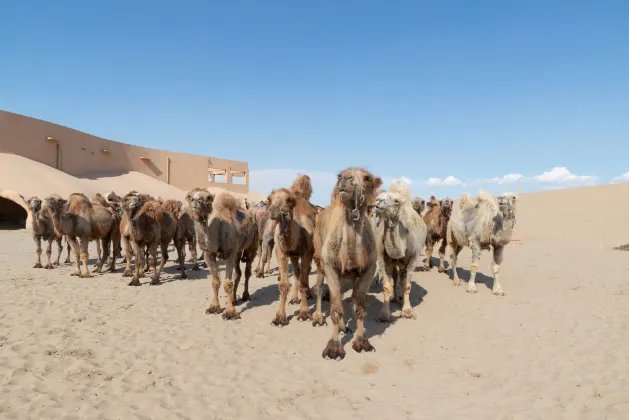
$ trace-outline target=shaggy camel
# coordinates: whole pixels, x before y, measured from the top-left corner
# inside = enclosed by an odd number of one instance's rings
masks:
[[[341,285],[342,278],[348,277],[352,280],[354,309],[357,325],[357,329],[352,347],[357,352],[376,350],[368,341],[364,326],[366,294],[373,280],[376,269],[377,253],[376,241],[370,220],[367,215],[367,207],[374,203],[377,189],[382,185],[382,180],[361,168],[348,168],[340,173],[332,195],[332,204],[316,216],[314,243],[316,257],[322,269],[318,272],[317,287],[317,299],[313,325],[325,325],[321,309],[322,288],[324,275],[329,287],[331,304],[330,317],[333,323],[331,337],[322,354],[323,358],[342,359],[346,356],[339,337],[339,331],[348,332],[343,315]]]
[[[160,204],[146,195],[131,191],[123,198],[123,216],[120,229],[126,252],[126,267],[122,277],[133,277],[128,286],[141,286],[139,279],[144,277],[145,247],[151,255],[154,270],[151,285],[159,284],[159,273],[156,266],[156,260],[157,248],[162,238],[161,225],[164,213]],[[130,267],[131,253],[135,254],[135,275],[132,274]]]
[[[222,192],[215,196],[206,190],[198,188],[189,192],[186,197],[195,222],[196,237],[203,254],[205,261],[211,272],[212,278],[213,297],[207,310],[206,314],[215,314],[223,312],[222,317],[226,320],[240,319],[240,316],[235,309],[236,293],[241,276],[240,261],[245,260],[245,289],[242,296],[243,302],[250,299],[248,288],[252,264],[257,252],[258,242],[258,232],[256,220],[252,212],[242,209],[236,199],[228,193]],[[218,296],[221,281],[219,275],[218,258],[226,261],[224,289],[227,295],[227,305],[224,311],[220,308]],[[234,270],[236,275],[233,281]]]
[[[438,270],[440,273],[445,272],[445,253],[447,245],[447,226],[451,216],[453,204],[452,200],[448,198],[439,201],[432,195],[428,204],[428,210],[423,218],[428,230],[426,241],[426,257],[424,265],[424,271],[429,271],[433,266],[431,259],[435,245],[440,241],[439,254],[440,261]]]
[[[286,313],[286,300],[291,287],[289,282],[288,263],[290,257],[294,279],[293,295],[290,303],[301,303],[299,320],[310,320],[313,316],[309,313],[307,300],[310,291],[308,279],[314,254],[313,237],[316,215],[316,208],[308,202],[312,194],[311,178],[307,175],[300,175],[293,183],[290,189],[283,188],[272,191],[268,199],[270,220],[277,222],[274,238],[276,255],[280,276],[278,285],[280,292],[280,305],[272,324],[278,326],[283,326],[288,324]],[[302,299],[299,299],[297,293],[298,288]]]
[[[167,250],[170,242],[174,242],[174,246],[177,253],[177,259],[179,263],[179,269],[181,272],[181,279],[187,279],[184,261],[185,257],[186,229],[180,222],[180,216],[182,213],[182,202],[173,200],[166,200],[162,202],[163,216],[161,226],[161,239],[160,244],[161,248],[162,260],[158,271],[161,272],[168,258],[168,254]]]
[[[414,272],[415,266],[419,263],[426,241],[427,230],[424,222],[420,215],[414,210],[408,185],[405,181],[397,180],[391,184],[389,191],[378,194],[376,201],[376,207],[380,221],[376,229],[376,234],[378,250],[378,260],[383,274],[383,308],[378,320],[382,322],[392,322],[393,318],[390,312],[390,301],[393,294],[397,295],[397,285],[401,283],[403,290],[403,304],[401,316],[405,318],[415,318],[410,302],[410,296],[411,286],[409,274]]]
[[[493,261],[492,270],[494,278],[492,293],[496,295],[505,296],[499,281],[500,266],[503,260],[504,248],[511,241],[515,220],[518,199],[516,194],[510,194],[501,196],[496,200],[486,191],[480,189],[476,203],[469,195],[464,194],[461,199],[461,212],[452,217],[447,230],[447,238],[452,248],[451,261],[453,276],[453,284],[459,287],[460,281],[457,271],[457,262],[458,256],[464,246],[470,246],[472,253],[472,259],[470,279],[468,283],[467,292],[472,293],[477,293],[475,279],[482,250],[493,249]]]
[[[63,249],[62,242],[62,236],[56,234],[53,223],[51,214],[48,208],[42,208],[42,201],[37,197],[31,197],[27,202],[32,214],[32,226],[33,238],[36,244],[36,263],[33,268],[40,268],[53,269],[54,265],[59,266],[60,257]],[[42,239],[48,243],[46,253],[48,262],[46,266],[42,266],[41,261],[42,248],[41,243]],[[53,241],[57,243],[58,247],[58,253],[56,261],[53,266],[51,262],[52,246]]]
[[[415,211],[421,216],[425,208],[426,204],[425,200],[424,200],[420,197],[414,197],[412,201],[412,206]]]
[[[52,196],[45,199],[44,206],[50,208],[55,231],[59,236],[66,235],[75,256],[76,272],[71,274],[85,278],[92,277],[88,268],[88,246],[90,240],[103,240],[104,247],[104,254],[96,271],[101,272],[102,266],[109,256],[109,243],[117,238],[115,217],[110,209],[97,204],[92,204],[85,194],[74,193],[66,200],[56,196]],[[115,260],[111,258],[109,270],[115,272]],[[84,272],[82,273],[80,267],[80,259],[83,263]],[[79,238],[80,246],[75,239]]]
[[[274,243],[275,229],[278,223],[277,221],[270,218],[270,214],[267,210],[258,220],[258,230],[260,254],[255,272],[257,278],[262,278],[266,275],[270,275],[271,269],[271,260],[275,242]]]
[[[91,203],[95,206],[101,206],[109,211],[115,219],[115,226],[111,229],[113,229],[111,240],[113,251],[111,254],[111,258],[115,260],[117,251],[121,246],[120,228],[121,214],[98,192],[93,199],[92,197]],[[96,262],[97,272],[99,272],[98,267],[105,263],[107,261],[101,261],[102,255],[101,246],[104,246],[104,240],[95,239],[97,250],[98,261]]]
[[[180,208],[178,215],[178,229],[182,229],[184,244],[187,242],[191,256],[188,261],[193,263],[192,270],[195,271],[199,271],[200,269],[198,262],[197,248],[197,244],[194,221],[188,208],[185,204],[178,201]]]

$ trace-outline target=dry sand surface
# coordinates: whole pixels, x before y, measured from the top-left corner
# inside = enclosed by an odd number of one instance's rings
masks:
[[[373,322],[381,307],[380,288],[374,285],[369,301],[367,329],[377,353],[355,354],[345,337],[346,358],[339,362],[322,359],[321,353],[330,335],[330,327],[316,328],[293,319],[287,327],[277,328],[270,324],[279,302],[276,277],[251,280],[252,301],[238,306],[243,319],[231,322],[204,313],[211,291],[206,270],[190,273],[190,280],[179,280],[173,263],[168,263],[163,286],[128,287],[120,272],[83,279],[69,276],[73,269],[67,265],[51,271],[30,268],[36,255],[28,231],[0,231],[0,418],[168,419],[320,419],[619,419],[629,419],[629,254],[611,248],[629,242],[629,184],[522,195],[515,233],[521,242],[508,245],[501,275],[505,297],[491,296],[490,257],[484,252],[479,275],[479,293],[472,296],[435,271],[413,273],[412,301],[418,319],[401,319],[388,327]],[[461,258],[461,278],[469,278],[470,251],[465,249]],[[351,328],[356,327],[346,293],[345,309]]]

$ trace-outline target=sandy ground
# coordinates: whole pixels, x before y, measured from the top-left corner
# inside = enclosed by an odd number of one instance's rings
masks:
[[[163,286],[128,287],[120,272],[83,280],[70,276],[72,269],[68,264],[52,271],[33,269],[35,248],[27,231],[0,231],[0,361],[0,418],[169,419],[308,419],[313,418],[450,419],[629,419],[629,252],[613,251],[611,247],[629,242],[629,224],[625,221],[629,202],[629,184],[522,195],[515,235],[522,240],[507,247],[501,282],[507,294],[504,298],[491,295],[490,254],[483,254],[478,295],[470,295],[436,271],[414,273],[412,298],[417,320],[401,319],[387,327],[373,321],[381,307],[380,289],[374,285],[369,301],[367,331],[376,353],[355,354],[345,337],[346,358],[339,362],[322,359],[321,353],[330,335],[330,327],[316,328],[293,319],[287,327],[275,328],[270,323],[278,306],[277,277],[251,280],[252,301],[238,306],[243,319],[231,322],[204,313],[211,291],[206,270],[190,273],[190,280],[179,280],[173,263],[168,263]],[[469,278],[470,251],[465,249],[460,260],[462,281]],[[351,327],[355,325],[346,292],[345,310]],[[288,313],[298,313],[294,304]]]

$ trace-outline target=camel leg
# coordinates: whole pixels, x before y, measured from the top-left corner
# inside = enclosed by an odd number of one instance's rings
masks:
[[[75,272],[70,275],[75,276],[81,276],[80,261],[80,254],[79,245],[75,237],[67,237],[68,243],[71,247],[75,258]]]
[[[294,278],[293,282],[293,286],[291,300],[288,302],[291,304],[300,304],[300,298],[298,297],[299,283],[301,276],[301,269],[300,264],[299,257],[290,257],[291,261],[293,277]]]
[[[204,251],[203,254],[206,264],[210,271],[212,278],[212,282],[213,296],[210,304],[207,310],[206,309],[206,314],[217,314],[223,312],[219,305],[218,294],[220,286],[220,281],[218,263],[216,259],[216,254]]]
[[[249,281],[252,274],[252,270],[253,258],[248,258],[245,264],[245,278],[244,291],[241,299],[244,303],[244,301],[249,301],[250,299],[249,288]]]
[[[470,278],[468,282],[467,290],[466,291],[473,294],[477,293],[477,288],[475,283],[475,279],[478,269],[480,258],[480,247],[477,242],[472,242],[471,246],[472,254],[472,263],[470,269]]]
[[[446,237],[444,237],[441,242],[438,252],[439,252],[439,265],[438,272],[443,274],[446,270],[445,269],[445,253],[447,245],[447,241]]]
[[[110,241],[108,237],[106,237],[101,240],[97,240],[97,244],[100,244],[102,241],[102,258],[100,255],[96,265],[97,266],[94,272],[98,273],[102,273],[102,267],[107,260],[109,256],[109,249]],[[99,245],[99,250],[101,249]]]
[[[393,321],[393,318],[390,311],[390,304],[391,298],[395,291],[392,276],[393,278],[393,270],[394,270],[390,261],[387,261],[387,263],[381,263],[382,266],[384,266],[382,279],[383,287],[383,307],[379,316],[377,319],[378,322],[389,323]]]
[[[96,242],[97,252],[97,261],[95,264],[96,267],[102,267],[101,260],[102,262],[102,257],[101,259],[102,254],[101,245],[101,241],[97,239],[94,241]]]
[[[410,303],[411,283],[410,277],[408,274],[409,270],[406,268],[401,268],[399,272],[400,281],[402,285],[404,295],[403,296],[403,303],[401,315],[403,318],[414,319],[416,318]],[[414,269],[414,264],[410,263],[409,267]],[[411,272],[414,270],[410,270]]]
[[[91,278],[92,276],[89,270],[88,260],[89,254],[89,238],[79,238],[80,242],[80,256],[83,263],[84,272],[81,274],[81,278]]]
[[[499,276],[500,266],[503,260],[503,255],[504,247],[495,247],[493,251],[493,261],[492,270],[494,278],[494,281],[492,289],[492,293],[495,295],[503,296],[506,294],[503,290],[499,282]]]
[[[278,326],[283,326],[288,325],[288,322],[286,314],[286,304],[287,296],[290,291],[290,286],[288,268],[288,258],[282,251],[280,246],[276,250],[276,257],[280,272],[278,285],[280,293],[280,298],[279,309],[275,317],[272,322],[273,325]]]
[[[356,280],[354,284],[354,311],[357,324],[357,328],[352,345],[352,348],[357,352],[371,352],[376,350],[370,343],[367,337],[364,324],[364,319],[366,315],[365,303],[367,293],[371,285],[375,272],[375,264],[372,264],[361,277]]]
[[[306,255],[301,258],[300,277],[299,276],[300,283],[300,287],[301,303],[300,312],[297,319],[301,321],[312,320],[313,318],[312,314],[310,314],[308,307],[308,295],[310,294],[309,279],[310,271],[310,267],[312,259],[312,255]]]
[[[266,256],[267,266],[265,272],[266,275],[270,275],[271,273],[271,262],[274,245],[269,244],[267,248],[267,258]]]
[[[178,260],[181,272],[181,279],[187,279],[188,277],[186,273],[185,260],[185,239],[183,239],[175,243],[178,256]]]
[[[45,267],[44,268],[48,269],[52,269],[54,268],[51,261],[52,250],[52,246],[53,238],[50,238],[48,241],[46,253],[47,257],[47,261],[48,261]]]
[[[70,257],[71,249],[70,243],[67,238],[66,236],[67,255],[66,260],[65,259],[64,263],[71,263],[71,255]]]
[[[60,258],[63,250],[62,239],[62,238],[58,237],[60,238],[55,239],[55,241],[57,244],[58,251],[57,256],[55,263],[53,263],[53,265],[58,266],[60,266]]]
[[[160,285],[161,283],[160,278],[161,272],[169,257],[168,252],[168,244],[159,244],[155,243],[150,247],[151,261],[153,268],[153,276],[150,285]],[[159,245],[161,248],[161,254],[162,258],[159,267],[157,265],[157,248]]]
[[[256,267],[254,270],[254,274],[255,273],[257,278],[262,278],[263,276],[262,270],[263,268],[263,263],[265,251],[263,241],[259,241],[258,249],[260,249],[261,250]]]
[[[33,268],[43,268],[41,261],[42,248],[41,247],[41,237],[38,236],[33,238],[36,244],[36,262]]]
[[[123,244],[124,242],[125,254],[125,262],[126,264],[124,272],[122,277],[132,277],[133,275],[131,271],[131,252],[132,254],[131,244],[130,240],[128,236],[123,236],[122,239]]]
[[[141,272],[144,263],[143,258],[144,260],[144,251],[143,247],[135,241],[129,241],[128,239],[126,240],[132,243],[135,259],[135,275],[133,275],[131,282],[127,285],[132,286],[140,286],[141,284],[139,280],[143,275]],[[127,252],[130,259],[129,251]]]
[[[236,259],[234,266],[234,270],[235,274],[233,292],[232,298],[233,302],[237,302],[237,291],[242,275],[242,271],[240,265],[241,260],[244,258],[244,253],[239,253],[240,255]]]
[[[461,282],[459,277],[458,275],[457,268],[458,256],[462,249],[462,247],[458,246],[452,246],[451,257],[451,264],[450,262],[452,272],[453,274],[453,285],[456,286],[460,286]]]
[[[235,270],[235,266],[239,264],[239,259],[240,253],[234,253],[230,257],[226,262],[224,289],[227,296],[227,305],[225,311],[223,312],[222,317],[225,320],[235,320],[240,319],[240,315],[237,312],[234,305],[234,298],[235,291],[233,279],[233,274]]]
[[[151,263],[150,260],[150,250],[148,246],[146,247],[145,247],[143,251],[144,255],[144,266],[143,270],[145,274],[147,272],[150,270],[149,265]]]
[[[399,287],[400,289],[399,275],[398,268],[394,266],[391,269],[391,276],[393,289],[392,290],[392,295],[391,302],[395,303],[399,303],[403,300],[400,298]]]
[[[318,326],[327,325],[325,318],[322,312],[322,299],[323,293],[324,275],[323,268],[320,262],[317,265],[318,267],[316,289],[316,302],[315,311],[313,315],[313,319],[312,326]]]
[[[193,264],[192,270],[195,271],[199,271],[200,269],[198,262],[197,253],[197,245],[196,236],[193,236],[190,240],[190,242],[189,249],[191,253],[191,257]]]
[[[332,322],[332,335],[325,348],[322,353],[322,357],[333,360],[345,358],[345,352],[342,346],[339,335],[341,328],[341,323],[344,322],[343,315],[342,301],[341,284],[341,280],[335,268],[328,264],[324,264],[324,270],[330,292],[330,318]]]
[[[428,239],[426,246],[426,255],[424,265],[423,267],[424,271],[430,271],[430,270],[433,266],[432,262],[431,260],[434,248],[434,244],[432,240],[433,239]]]

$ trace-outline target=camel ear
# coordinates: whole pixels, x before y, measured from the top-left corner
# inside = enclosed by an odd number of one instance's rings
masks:
[[[374,179],[374,187],[373,185],[374,190],[375,190],[381,187],[383,183],[383,180],[379,177],[378,177]]]
[[[208,195],[205,200],[207,204],[212,204],[212,203],[214,199],[214,195],[212,194],[208,194]]]
[[[289,195],[286,200],[288,205],[291,207],[294,207],[296,203],[296,200],[294,196],[290,195]]]

